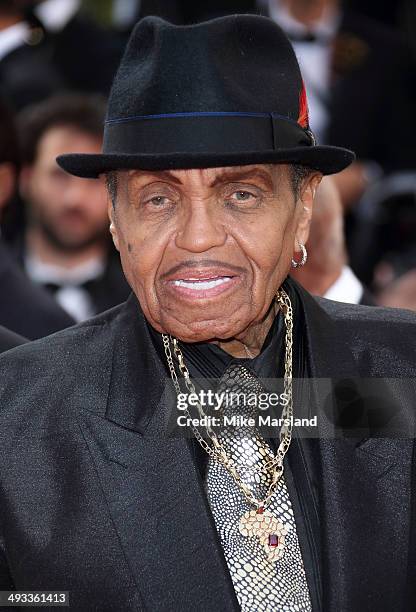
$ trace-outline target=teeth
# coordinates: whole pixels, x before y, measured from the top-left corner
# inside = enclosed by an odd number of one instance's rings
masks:
[[[222,277],[217,279],[207,280],[180,280],[176,280],[173,282],[175,286],[182,287],[198,291],[207,290],[230,281],[230,277]]]

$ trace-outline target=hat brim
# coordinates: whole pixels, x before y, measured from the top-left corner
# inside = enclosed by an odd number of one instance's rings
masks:
[[[327,175],[339,172],[351,164],[355,158],[355,154],[347,149],[331,146],[314,146],[312,147],[297,147],[284,150],[259,151],[242,153],[185,153],[123,155],[119,154],[66,154],[58,157],[57,162],[61,168],[73,175],[85,178],[97,178],[102,174],[110,171],[126,169],[139,169],[153,171],[159,170],[205,168],[247,165],[267,163],[290,163],[303,165]]]

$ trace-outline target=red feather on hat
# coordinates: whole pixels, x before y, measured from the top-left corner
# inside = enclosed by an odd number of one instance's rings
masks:
[[[309,122],[308,107],[306,91],[305,85],[302,80],[302,89],[299,96],[299,114],[297,122],[301,127],[305,128],[309,128]]]

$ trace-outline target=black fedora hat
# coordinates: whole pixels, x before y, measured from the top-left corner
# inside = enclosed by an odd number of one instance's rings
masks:
[[[350,164],[355,155],[349,150],[330,146],[318,146],[309,128],[306,96],[300,71],[292,46],[282,30],[271,19],[250,15],[233,15],[190,26],[176,26],[155,17],[144,18],[135,26],[112,86],[104,130],[103,154],[71,154],[58,157],[59,165],[73,175],[92,178],[110,170],[140,168],[150,170],[196,168],[282,162],[303,164],[326,174],[338,172]]]

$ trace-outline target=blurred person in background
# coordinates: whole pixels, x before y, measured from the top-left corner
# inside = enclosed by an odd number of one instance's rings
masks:
[[[104,29],[83,10],[84,1],[80,0],[40,0],[34,1],[26,0],[27,4],[32,5],[34,14],[40,21],[51,39],[53,50],[53,61],[65,83],[66,88],[84,92],[108,94],[114,74],[120,60],[123,49],[124,41],[116,35],[114,31],[108,27]]]
[[[391,283],[377,296],[377,300],[380,305],[399,308],[403,308],[416,311],[416,268],[415,268],[402,275]]]
[[[75,321],[60,308],[47,292],[33,284],[22,271],[14,260],[5,242],[0,237],[0,324],[30,339],[36,339],[72,325]],[[4,102],[0,100],[0,219],[4,216],[16,190],[20,162],[16,131],[12,113]],[[9,349],[11,346],[10,337],[4,341]]]
[[[67,175],[56,163],[56,157],[61,154],[81,150],[85,153],[100,153],[102,144],[102,134],[105,111],[105,101],[98,97],[72,94],[47,100],[27,110],[21,117],[20,126],[22,141],[23,165],[20,180],[20,190],[26,204],[27,221],[24,233],[14,247],[29,278],[51,291],[58,303],[78,322],[125,300],[130,291],[122,273],[118,257],[109,240],[106,191],[102,181],[86,181]]]
[[[107,94],[122,51],[122,41],[112,30],[105,30],[83,13],[81,0],[0,0],[0,86],[3,93],[17,111],[29,105],[42,100],[55,93],[70,90]]]
[[[413,144],[416,136],[414,123],[408,120],[413,116],[415,84],[413,66],[409,64],[409,51],[396,33],[372,20],[349,10],[338,0],[259,0],[258,5],[284,29],[291,40],[301,66],[309,98],[311,127],[320,143],[333,144],[350,148],[356,152],[358,161],[336,178],[344,206],[349,207],[356,203],[369,184],[382,173],[416,167],[416,154]]]
[[[23,1],[13,0],[0,0],[0,86],[2,94],[15,110],[19,110],[26,105],[50,95],[64,85],[56,67],[51,60],[51,53],[50,42],[46,39],[44,30],[37,21],[28,15]]]
[[[367,284],[375,295],[379,295],[402,276],[416,269],[416,172],[401,172],[384,178],[368,189],[356,211],[356,228],[351,238],[351,264],[363,282]]]
[[[120,29],[129,30],[137,20],[152,15],[167,19],[176,24],[189,24],[230,14],[259,12],[255,0],[206,0],[202,4],[191,0],[105,0],[106,4],[111,4],[113,23]],[[86,4],[94,8],[94,14],[103,13],[103,0],[86,0]]]
[[[344,234],[343,211],[342,205],[337,187],[333,177],[325,177],[322,181],[317,190],[314,209],[307,246],[308,252],[308,266],[299,267],[292,271],[291,275],[311,293],[332,300],[348,303],[371,305],[375,305],[374,299],[357,277],[349,266]]]
[[[177,24],[183,24],[187,19],[187,15],[185,3],[179,0],[169,0],[167,3],[166,0],[112,0],[110,10],[113,21],[117,29],[128,33],[137,20],[150,15],[156,15]],[[89,0],[88,4],[96,7],[96,11],[102,8],[102,0]]]

